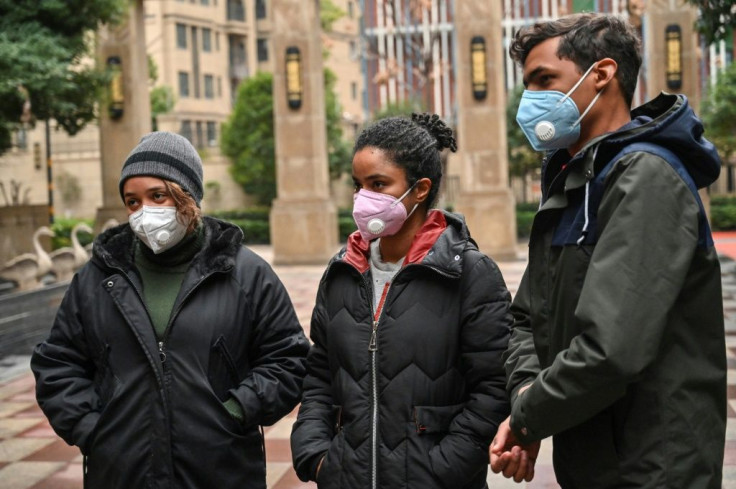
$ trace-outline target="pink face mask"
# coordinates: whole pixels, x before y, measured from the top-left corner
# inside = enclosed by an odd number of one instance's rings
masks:
[[[398,198],[386,194],[360,189],[354,196],[353,216],[362,238],[367,241],[380,237],[395,235],[401,228],[406,220],[414,211],[418,205],[417,203],[408,215],[405,207],[401,202],[415,186],[411,186],[403,195]]]

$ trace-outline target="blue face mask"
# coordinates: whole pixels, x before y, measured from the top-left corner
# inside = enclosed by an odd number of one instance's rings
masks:
[[[565,94],[558,91],[533,91],[525,90],[521,99],[516,118],[517,122],[535,151],[549,150],[569,147],[580,138],[580,122],[593,106],[602,92],[598,92],[581,116],[576,105],[570,96],[577,89],[594,67],[595,62],[581,77],[575,85]]]

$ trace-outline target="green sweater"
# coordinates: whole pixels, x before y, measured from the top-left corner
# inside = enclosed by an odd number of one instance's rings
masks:
[[[143,284],[143,298],[154,328],[157,339],[161,341],[164,337],[170,320],[173,307],[180,290],[185,275],[194,257],[202,248],[204,240],[204,228],[201,224],[196,230],[171,249],[157,255],[153,251],[140,241],[136,239],[135,256],[135,262]],[[241,422],[245,419],[241,405],[234,399],[230,397],[224,404],[231,416]]]

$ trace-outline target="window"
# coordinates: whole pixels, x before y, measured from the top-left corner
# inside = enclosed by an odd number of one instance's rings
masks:
[[[356,42],[352,40],[349,43],[349,57],[350,55],[351,59],[355,59],[357,51],[356,46]]]
[[[211,29],[207,28],[202,28],[202,49],[204,52],[208,52],[212,51],[211,33]]]
[[[353,100],[357,100],[357,83],[355,82],[351,82],[351,96]]]
[[[348,17],[352,19],[353,17],[354,19],[354,10],[353,1],[349,1],[347,2],[348,10]]]
[[[245,11],[244,6],[242,0],[228,0],[227,5],[227,20],[245,21]]]
[[[210,1],[209,3],[209,0],[201,0],[201,4],[204,5],[209,5]]]
[[[218,76],[217,81],[217,93],[219,98],[223,97],[222,96],[222,77]]]
[[[192,124],[190,120],[183,120],[181,123],[180,131],[180,135],[192,142]]]
[[[219,52],[220,50],[220,36],[219,32],[216,32],[215,35],[215,50]]]
[[[204,94],[205,98],[210,99],[214,99],[214,79],[213,75],[204,75]]]
[[[187,49],[187,32],[186,25],[178,23],[177,22],[176,27],[177,47],[181,49]]]
[[[262,19],[266,18],[267,15],[266,10],[266,4],[265,0],[256,0],[255,4],[256,16],[257,19]]]
[[[259,62],[263,62],[268,61],[268,48],[267,39],[261,38],[257,40],[257,58]]]
[[[195,145],[197,148],[201,148],[205,145],[203,129],[203,125],[201,121],[197,121],[196,124],[196,141]]]
[[[207,127],[207,145],[211,147],[217,146],[217,126],[215,121],[207,121],[206,125]]]
[[[15,130],[13,135],[14,137],[14,146],[21,150],[26,150],[28,146],[27,133],[25,129],[21,127]]]
[[[189,97],[189,74],[186,72],[178,72],[179,86],[179,91],[180,97],[184,98]]]

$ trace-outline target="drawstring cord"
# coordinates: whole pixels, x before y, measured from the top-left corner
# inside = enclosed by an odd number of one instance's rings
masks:
[[[589,194],[590,180],[586,181],[585,190],[584,210],[585,220],[584,225],[580,237],[577,241],[577,246],[582,246],[583,243],[588,234],[589,218]]]

